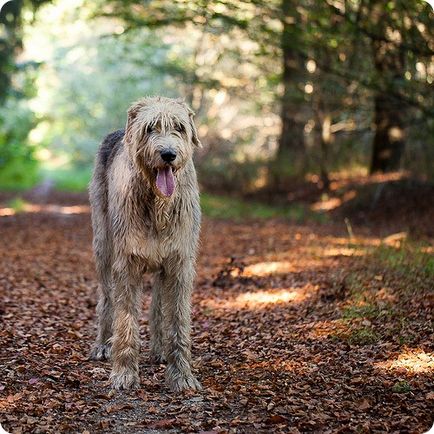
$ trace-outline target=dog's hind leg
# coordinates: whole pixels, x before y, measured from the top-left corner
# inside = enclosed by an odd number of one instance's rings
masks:
[[[152,294],[152,298],[149,317],[150,337],[150,358],[152,363],[161,363],[166,361],[164,344],[165,346],[165,340],[163,323],[162,300],[162,293],[164,289],[163,272],[155,273]]]
[[[106,233],[102,231],[104,229],[99,227],[99,233],[94,236],[94,252],[97,274],[100,283],[99,288],[99,298],[97,306],[97,317],[98,315],[97,325],[98,331],[96,341],[91,352],[91,358],[95,360],[105,360],[110,358],[111,354],[111,343],[113,320],[112,286],[111,265],[111,251]]]
[[[164,279],[163,303],[164,325],[167,336],[167,359],[166,380],[171,390],[177,392],[186,389],[191,389],[200,390],[201,386],[197,379],[193,376],[191,369],[191,340],[190,336],[191,330],[191,295],[195,273],[192,261],[188,259],[183,259],[178,258],[171,261],[165,270]]]

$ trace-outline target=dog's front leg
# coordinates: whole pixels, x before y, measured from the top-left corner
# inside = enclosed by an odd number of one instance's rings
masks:
[[[113,303],[114,313],[112,355],[113,364],[111,376],[110,377],[113,389],[126,389],[138,386],[139,382],[139,357],[140,341],[138,320],[140,304],[140,297],[141,293],[140,289],[139,274],[133,265],[125,265],[115,270],[114,275]]]
[[[191,389],[200,390],[201,386],[197,379],[193,376],[191,369],[191,295],[195,273],[192,261],[188,260],[172,260],[170,264],[165,268],[164,277],[163,304],[164,325],[167,339],[167,359],[166,380],[169,386],[172,390],[177,392],[186,389]]]
[[[162,304],[162,294],[164,290],[164,272],[158,272],[154,277],[152,296],[149,319],[150,331],[150,358],[152,363],[161,363],[166,361],[164,343],[165,339],[164,332]]]

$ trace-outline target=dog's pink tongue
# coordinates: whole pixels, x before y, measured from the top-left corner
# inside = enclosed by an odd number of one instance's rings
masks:
[[[174,191],[175,187],[175,182],[172,170],[169,166],[164,168],[158,169],[157,177],[156,182],[157,187],[163,195],[168,197],[172,195]]]

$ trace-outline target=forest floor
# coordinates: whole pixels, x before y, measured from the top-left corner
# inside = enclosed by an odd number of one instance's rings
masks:
[[[148,360],[148,322],[149,290],[145,296],[142,320],[141,387],[131,392],[113,393],[108,384],[110,363],[87,360],[95,332],[96,280],[92,258],[90,218],[86,195],[54,193],[43,200],[29,196],[26,203],[10,204],[10,196],[0,197],[0,235],[1,243],[0,284],[0,422],[7,432],[62,433],[170,433],[174,432],[231,433],[300,433],[425,433],[434,422],[434,352],[432,323],[434,300],[433,220],[428,214],[411,216],[411,224],[418,229],[416,236],[407,223],[380,217],[368,224],[353,223],[336,214],[326,220],[270,218],[262,219],[204,219],[196,285],[193,301],[193,366],[204,390],[174,395],[164,386],[164,366],[151,365]]]

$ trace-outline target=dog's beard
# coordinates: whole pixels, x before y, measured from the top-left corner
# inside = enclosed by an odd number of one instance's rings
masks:
[[[162,195],[166,197],[170,197],[174,193],[175,187],[175,179],[172,168],[168,166],[163,168],[159,168],[157,172],[156,182],[156,186],[159,191]]]

